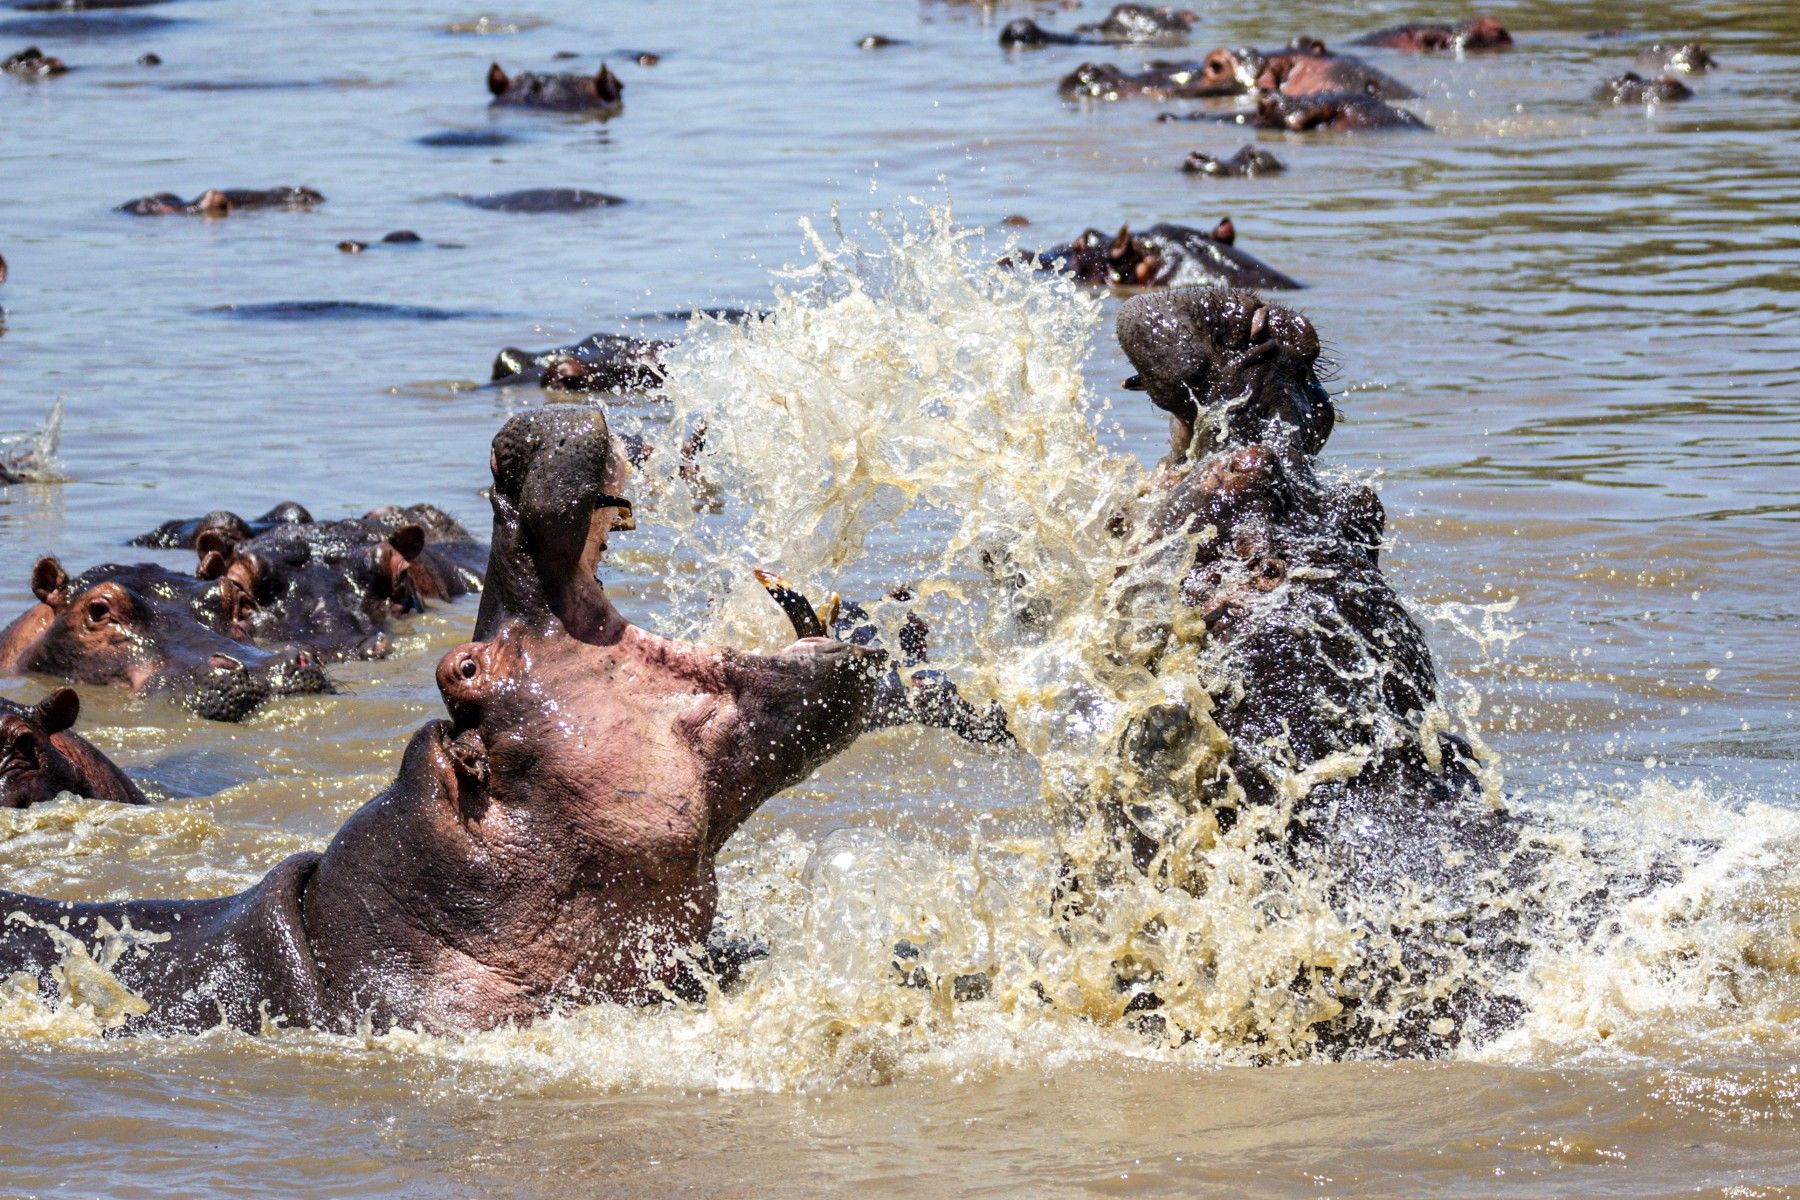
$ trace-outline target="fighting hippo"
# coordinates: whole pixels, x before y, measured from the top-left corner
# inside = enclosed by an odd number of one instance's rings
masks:
[[[524,72],[510,78],[497,62],[490,66],[486,82],[495,106],[524,107],[566,112],[579,112],[604,117],[615,115],[622,111],[623,85],[605,64],[592,76],[565,73],[545,74]]]
[[[1381,29],[1354,39],[1352,44],[1390,48],[1409,53],[1453,52],[1457,54],[1510,49],[1514,44],[1510,34],[1494,17],[1482,16],[1455,26],[1428,24],[1402,24]]]
[[[1222,159],[1197,151],[1190,152],[1181,168],[1183,173],[1220,177],[1254,178],[1263,175],[1285,172],[1286,167],[1275,155],[1253,144],[1242,146],[1232,157]]]
[[[1594,98],[1604,103],[1656,105],[1690,99],[1695,94],[1688,86],[1673,75],[1663,74],[1647,80],[1633,71],[1608,80],[1595,91]]]
[[[138,198],[118,206],[116,211],[143,216],[178,215],[198,215],[208,217],[223,217],[233,213],[261,210],[306,211],[325,201],[323,195],[310,187],[297,186],[265,189],[210,189],[189,202],[171,193],[160,193]]]
[[[568,391],[599,392],[639,391],[660,386],[664,375],[659,355],[670,343],[618,334],[596,333],[575,344],[538,351],[506,347],[496,355],[489,381],[496,386],[531,384]]]
[[[240,721],[275,696],[331,692],[332,687],[309,653],[267,651],[218,632],[211,585],[152,564],[103,565],[71,579],[54,558],[45,557],[33,568],[31,585],[38,602],[0,632],[0,675],[38,673],[81,683],[129,685],[135,692],[166,695],[210,720]]]
[[[1430,126],[1415,115],[1370,95],[1359,93],[1325,93],[1295,99],[1270,90],[1259,93],[1255,110],[1226,113],[1159,113],[1158,122],[1185,120],[1207,120],[1269,129],[1302,132],[1321,129],[1334,131],[1429,130]]]
[[[60,58],[44,55],[37,46],[31,46],[0,61],[0,71],[26,80],[41,80],[66,73],[70,69]]]
[[[1318,377],[1319,337],[1307,319],[1240,290],[1186,289],[1128,299],[1116,319],[1119,341],[1137,373],[1127,384],[1171,416],[1171,449],[1128,519],[1122,580],[1161,596],[1176,585],[1178,617],[1146,633],[1147,670],[1156,675],[1193,663],[1208,698],[1204,707],[1165,698],[1142,706],[1131,719],[1119,747],[1141,787],[1116,815],[1119,838],[1141,870],[1169,870],[1171,841],[1200,820],[1216,839],[1280,839],[1270,850],[1349,912],[1361,897],[1418,893],[1431,899],[1434,915],[1417,925],[1369,928],[1361,960],[1306,967],[1291,986],[1318,1003],[1313,1033],[1323,1047],[1433,1052],[1501,1027],[1518,1016],[1517,1001],[1475,986],[1456,971],[1480,948],[1502,953],[1518,915],[1482,899],[1520,868],[1521,821],[1481,792],[1469,744],[1443,730],[1432,656],[1421,631],[1377,565],[1385,518],[1377,495],[1361,483],[1320,475],[1315,462],[1334,426],[1333,402]]]
[[[80,713],[79,695],[71,688],[61,688],[30,707],[0,697],[0,809],[19,808],[51,801],[64,792],[105,801],[138,805],[148,804],[147,798],[113,762],[72,728]]]
[[[1099,22],[1079,25],[1070,33],[1046,30],[1029,18],[1015,19],[1002,29],[998,43],[1006,49],[1027,49],[1053,45],[1097,44],[1178,45],[1185,43],[1198,16],[1193,11],[1126,3],[1116,4],[1107,17]]]
[[[253,520],[247,520],[232,511],[216,510],[197,518],[179,518],[166,521],[154,529],[130,538],[127,544],[139,547],[174,549],[190,549],[194,547],[201,532],[213,531],[233,542],[242,541],[280,524],[310,523],[314,518],[305,507],[293,501],[283,501]]]
[[[1693,75],[1701,74],[1719,65],[1703,44],[1689,42],[1670,45],[1655,43],[1639,54],[1635,66],[1637,71],[1649,77],[1670,73]]]
[[[1073,241],[1036,256],[1040,267],[1061,270],[1088,284],[1121,287],[1167,287],[1217,281],[1231,286],[1296,290],[1304,285],[1235,247],[1235,229],[1228,217],[1210,231],[1168,223],[1155,224],[1134,235],[1127,226],[1112,236],[1090,228]]]
[[[1219,47],[1197,62],[1152,63],[1142,72],[1131,75],[1109,65],[1083,64],[1059,83],[1059,91],[1065,98],[1115,100],[1136,96],[1155,100],[1190,99],[1244,94],[1260,89],[1271,89],[1292,97],[1324,93],[1355,92],[1390,99],[1413,99],[1417,94],[1403,83],[1354,57],[1332,53],[1317,39],[1297,38],[1287,49],[1278,51]]]
[[[862,726],[878,657],[829,638],[804,638],[771,656],[663,639],[628,623],[593,577],[611,531],[626,522],[625,471],[598,409],[559,409],[514,418],[494,441],[494,553],[476,639],[442,658],[436,677],[450,719],[430,722],[410,739],[393,783],[345,822],[324,852],[290,856],[247,892],[224,899],[74,903],[0,893],[0,971],[32,971],[48,991],[64,948],[129,922],[136,944],[111,970],[145,1005],[120,1020],[119,1032],[195,1031],[223,1024],[254,1032],[279,1023],[342,1031],[408,1027],[441,1033],[513,1023],[586,1002],[655,1003],[690,979],[716,914],[716,853],[760,804],[840,751]]]

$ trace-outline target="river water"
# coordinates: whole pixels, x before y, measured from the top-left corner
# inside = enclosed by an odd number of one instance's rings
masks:
[[[102,15],[0,11],[0,51],[35,43],[78,69],[42,84],[0,77],[1,431],[31,428],[62,398],[61,482],[0,488],[0,616],[23,609],[35,558],[54,552],[70,567],[147,556],[122,542],[166,517],[300,499],[322,517],[426,499],[485,529],[486,444],[503,418],[542,394],[477,388],[501,345],[550,346],[601,329],[682,335],[681,323],[635,316],[719,302],[773,307],[763,327],[697,328],[674,354],[674,411],[715,422],[738,508],[698,516],[646,479],[641,534],[616,540],[605,576],[622,609],[652,626],[749,643],[777,633],[746,572],[764,564],[853,597],[935,583],[945,665],[981,687],[980,636],[959,618],[958,519],[1073,480],[1124,481],[1165,442],[1109,337],[1114,301],[991,270],[1010,237],[1043,246],[1092,227],[1234,219],[1239,246],[1310,285],[1290,297],[1326,338],[1343,417],[1324,460],[1373,479],[1391,516],[1387,570],[1427,627],[1460,718],[1496,751],[1507,794],[1628,842],[1715,848],[1676,888],[1634,907],[1605,947],[1545,948],[1521,1028],[1443,1061],[1255,1064],[1246,1047],[1208,1039],[1167,1047],[1117,1023],[895,987],[883,952],[897,934],[928,935],[959,965],[1054,960],[1059,943],[1040,912],[1052,859],[1038,765],[911,731],[874,736],[762,811],[723,860],[728,917],[774,951],[741,992],[697,1010],[590,1010],[479,1037],[102,1039],[94,1012],[0,1002],[0,1191],[10,1195],[682,1194],[1785,1195],[1800,1191],[1800,818],[1796,570],[1800,567],[1800,377],[1797,8],[1776,3],[1495,3],[1518,49],[1472,60],[1367,54],[1415,87],[1434,134],[1265,138],[1290,170],[1258,181],[1198,181],[1175,170],[1188,150],[1229,153],[1245,138],[1223,125],[1153,123],[1156,105],[1064,106],[1054,82],[1086,57],[1134,65],[1161,52],[1066,47],[1006,56],[997,25],[1027,12],[1065,28],[1103,11],[875,0],[813,6],[537,3],[493,10],[485,35],[448,29],[482,14],[413,2],[176,1]],[[463,603],[412,621],[389,660],[337,669],[345,696],[279,704],[244,726],[207,725],[161,703],[85,688],[82,729],[169,801],[145,811],[72,800],[0,818],[0,884],[50,896],[219,895],[242,888],[289,851],[317,846],[393,773],[405,734],[438,710],[431,668],[474,620]],[[561,50],[624,79],[626,112],[612,122],[487,111],[486,65],[547,69]],[[1468,12],[1299,2],[1276,13],[1203,5],[1195,45],[1268,45]],[[1722,62],[1687,104],[1604,109],[1587,95],[1651,41],[1700,37]],[[918,413],[939,418],[908,451],[923,499],[876,487],[839,503],[827,435],[873,433]],[[305,183],[329,198],[316,212],[136,220],[109,209],[146,192]],[[602,189],[629,203],[577,215],[514,216],[467,207],[456,196],[555,184]],[[958,450],[993,402],[1024,437],[982,471]],[[248,307],[295,300],[394,305],[352,316],[275,321]],[[344,256],[334,244],[404,227],[433,244]],[[498,131],[513,140],[478,149],[420,145],[441,130]],[[624,401],[614,421],[661,436],[668,406]],[[859,51],[869,32],[907,44]]]

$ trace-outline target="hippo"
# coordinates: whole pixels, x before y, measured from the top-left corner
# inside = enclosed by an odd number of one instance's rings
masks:
[[[1158,122],[1185,120],[1208,120],[1271,129],[1300,132],[1322,129],[1337,131],[1430,130],[1430,126],[1413,114],[1370,95],[1359,93],[1324,93],[1297,99],[1272,91],[1259,92],[1256,110],[1227,113],[1159,113]]]
[[[209,217],[223,217],[235,212],[262,210],[306,211],[325,201],[325,197],[310,187],[296,186],[265,189],[210,189],[188,202],[171,193],[159,193],[135,199],[118,206],[116,211],[143,216],[176,215],[197,215]]]
[[[1455,26],[1427,24],[1403,24],[1380,29],[1352,40],[1355,45],[1383,47],[1410,53],[1452,52],[1458,54],[1512,49],[1513,40],[1508,31],[1493,17],[1482,16]]]
[[[211,529],[234,542],[246,540],[279,524],[297,524],[312,523],[313,517],[305,507],[293,501],[282,501],[255,519],[247,521],[233,512],[219,509],[197,518],[172,519],[147,532],[132,537],[127,544],[132,546],[171,549],[190,549],[194,547],[200,534]]]
[[[1206,281],[1221,281],[1234,286],[1296,290],[1304,285],[1235,248],[1235,228],[1227,217],[1210,232],[1170,223],[1154,224],[1135,235],[1125,226],[1114,237],[1090,228],[1072,242],[1045,252],[1037,257],[1039,267],[1061,270],[1088,284],[1119,287],[1168,287]]]
[[[1663,74],[1647,80],[1634,72],[1627,73],[1608,80],[1595,91],[1594,98],[1604,103],[1654,105],[1691,99],[1694,93],[1688,86],[1673,75]]]
[[[575,74],[537,74],[525,72],[510,78],[497,62],[490,66],[487,78],[493,106],[534,108],[565,112],[578,112],[601,117],[609,117],[622,112],[623,85],[604,63],[592,77]]]
[[[1072,33],[1061,33],[1044,29],[1028,17],[1009,22],[1000,34],[999,44],[1006,49],[1027,49],[1053,45],[1104,44],[1175,45],[1184,44],[1198,16],[1193,11],[1126,3],[1116,5],[1103,21],[1076,26]]]
[[[421,526],[409,523],[390,529],[360,519],[277,526],[252,538],[234,542],[213,531],[201,532],[196,541],[198,580],[218,582],[218,603],[225,633],[246,642],[303,647],[323,661],[383,658],[392,650],[387,628],[390,617],[422,611],[423,601],[413,578],[413,566],[425,550],[426,536]]]
[[[671,343],[624,335],[597,333],[575,344],[539,351],[528,351],[510,347],[502,349],[494,360],[490,381],[495,386],[534,384],[562,390],[592,392],[638,391],[660,387],[664,372],[659,356]]]
[[[614,206],[625,202],[618,197],[588,189],[565,187],[546,187],[480,196],[463,195],[458,197],[469,205],[489,211],[526,214],[569,213]]]
[[[448,718],[430,721],[410,738],[392,784],[350,817],[323,852],[291,855],[245,893],[218,899],[74,903],[0,892],[0,972],[32,972],[46,992],[58,986],[52,970],[70,945],[128,925],[136,942],[110,969],[144,1004],[118,1019],[115,1034],[193,1032],[224,1024],[252,1033],[283,1024],[341,1032],[408,1028],[441,1034],[520,1023],[581,1003],[653,1004],[682,989],[698,969],[717,909],[716,854],[762,802],[810,773],[853,741],[869,704],[878,654],[825,637],[806,637],[770,656],[666,639],[633,625],[614,609],[594,575],[610,533],[626,522],[625,471],[599,410],[562,408],[516,416],[494,440],[493,556],[475,639],[443,656],[436,677]]]
[[[894,38],[879,34],[868,34],[861,38],[856,43],[857,48],[866,51],[874,51],[891,48],[910,45],[909,41]]]
[[[1110,64],[1083,63],[1059,82],[1058,91],[1064,99],[1074,101],[1094,100],[1108,102],[1131,98],[1146,98],[1154,100],[1189,99],[1238,94],[1244,88],[1234,80],[1207,76],[1200,62],[1154,63],[1134,75]]]
[[[208,720],[241,721],[276,696],[330,693],[333,686],[308,652],[264,650],[218,631],[211,585],[153,564],[101,565],[71,579],[53,557],[44,557],[33,568],[31,585],[38,602],[0,631],[0,675],[38,673],[81,683],[129,685],[136,693],[166,695]]]
[[[1672,73],[1691,75],[1701,74],[1719,65],[1703,44],[1692,42],[1672,45],[1654,44],[1639,54],[1635,66],[1637,71],[1649,77]]]
[[[79,695],[65,686],[29,707],[0,696],[0,809],[19,808],[51,801],[64,792],[121,804],[142,805],[150,803],[142,792],[110,759],[72,729],[80,713]]]
[[[424,239],[412,230],[398,230],[389,232],[373,244],[379,246],[393,246],[416,247],[424,244]],[[360,254],[370,249],[371,243],[353,239],[347,239],[336,244],[340,252],[350,254]]]
[[[1271,153],[1253,144],[1242,146],[1231,158],[1220,159],[1199,151],[1190,152],[1181,168],[1183,173],[1219,177],[1254,178],[1262,175],[1280,173],[1288,168]]]
[[[1257,89],[1273,89],[1286,97],[1303,97],[1341,93],[1359,93],[1387,100],[1417,99],[1417,93],[1405,84],[1354,57],[1330,53],[1323,43],[1312,39],[1297,39],[1289,50],[1257,57],[1255,52],[1225,52],[1240,58],[1239,72],[1253,72],[1253,86]]]
[[[1328,879],[1334,905],[1414,889],[1451,915],[1367,932],[1371,952],[1362,960],[1309,969],[1292,983],[1296,993],[1328,998],[1313,1029],[1326,1051],[1441,1053],[1465,1037],[1479,1041],[1518,1019],[1518,1000],[1449,974],[1475,948],[1514,949],[1517,915],[1483,900],[1495,882],[1527,867],[1522,819],[1482,793],[1469,744],[1435,725],[1437,681],[1427,640],[1378,566],[1385,516],[1372,488],[1320,474],[1315,463],[1334,426],[1334,405],[1318,376],[1319,336],[1307,318],[1240,290],[1189,288],[1130,298],[1117,314],[1117,339],[1137,373],[1125,383],[1171,417],[1171,450],[1123,524],[1122,575],[1165,595],[1174,568],[1180,616],[1145,635],[1146,670],[1159,676],[1198,663],[1205,709],[1167,696],[1137,706],[1122,735],[1120,751],[1139,782],[1128,811],[1115,812],[1119,843],[1141,871],[1167,870],[1164,850],[1183,822],[1200,819],[1225,839],[1241,823],[1280,843],[1269,848],[1307,880]],[[1221,750],[1211,727],[1226,739],[1218,769],[1180,770],[1184,759]],[[1342,769],[1307,773],[1324,762]]]
[[[1245,94],[1265,87],[1293,97],[1328,92],[1359,92],[1390,99],[1413,99],[1418,94],[1401,82],[1352,56],[1333,54],[1317,39],[1296,38],[1287,49],[1278,51],[1217,47],[1200,61],[1151,63],[1142,73],[1129,74],[1109,65],[1083,64],[1059,83],[1059,92],[1067,99],[1115,100],[1137,96],[1154,100],[1191,99]]]
[[[37,46],[30,46],[0,61],[0,71],[25,80],[42,80],[66,73],[70,69],[60,58],[44,55]]]
[[[435,148],[487,148],[510,144],[519,140],[516,135],[495,129],[467,130],[463,129],[450,129],[419,137],[416,141],[420,145]]]

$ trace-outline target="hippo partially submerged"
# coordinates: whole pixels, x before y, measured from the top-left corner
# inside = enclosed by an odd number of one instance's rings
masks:
[[[1594,93],[1595,99],[1605,103],[1654,105],[1689,100],[1695,94],[1684,82],[1670,74],[1659,75],[1652,79],[1646,79],[1634,72],[1627,72],[1604,83]]]
[[[265,650],[217,631],[210,585],[153,564],[103,565],[69,578],[55,558],[45,557],[34,566],[31,584],[37,603],[0,631],[0,675],[36,673],[81,683],[129,685],[136,692],[166,695],[210,720],[240,721],[275,696],[328,692],[333,689],[310,653]]]
[[[1352,44],[1390,48],[1410,53],[1452,52],[1457,54],[1511,49],[1513,40],[1509,32],[1494,17],[1482,16],[1457,25],[1405,24],[1384,28],[1354,39]]]
[[[543,74],[524,72],[510,78],[497,62],[490,66],[486,82],[495,106],[522,107],[567,112],[579,112],[607,118],[622,111],[623,85],[604,63],[593,76],[565,73]]]
[[[29,80],[41,80],[66,73],[70,69],[60,58],[44,55],[38,47],[31,46],[0,61],[0,72]]]
[[[1104,20],[1076,26],[1070,34],[1045,29],[1029,18],[1015,19],[1003,27],[998,43],[1006,49],[1029,49],[1052,45],[1098,44],[1177,45],[1185,43],[1198,17],[1193,11],[1130,3],[1116,4]]]
[[[670,345],[666,342],[618,334],[596,333],[572,345],[536,351],[508,347],[499,351],[492,366],[490,381],[497,386],[532,384],[569,391],[598,392],[637,391],[661,386],[664,371],[659,355]]]
[[[210,189],[188,202],[171,193],[160,193],[135,199],[118,206],[116,211],[144,216],[173,215],[196,215],[208,217],[223,217],[236,212],[263,210],[306,211],[325,201],[323,195],[310,187],[296,186],[265,189]]]
[[[556,409],[515,417],[494,440],[494,557],[474,640],[443,657],[436,676],[450,719],[430,722],[411,738],[393,783],[350,818],[323,852],[291,856],[248,891],[225,899],[70,903],[0,892],[0,972],[29,971],[53,991],[53,968],[70,946],[128,926],[132,945],[110,967],[143,1004],[119,1019],[119,1032],[195,1031],[223,1024],[254,1032],[281,1023],[347,1032],[400,1026],[443,1032],[519,1022],[588,1001],[654,1002],[690,978],[716,912],[715,854],[757,807],[850,743],[869,705],[876,656],[828,638],[803,638],[776,655],[753,655],[662,638],[629,624],[593,577],[611,531],[625,522],[624,468],[598,409]]]
[[[1649,77],[1670,73],[1693,75],[1701,74],[1719,65],[1703,44],[1691,42],[1677,44],[1654,43],[1638,55],[1635,66],[1637,71]]]
[[[1413,99],[1418,94],[1403,83],[1352,56],[1333,54],[1318,39],[1298,38],[1283,51],[1218,47],[1199,61],[1152,63],[1141,73],[1129,74],[1107,64],[1083,64],[1060,82],[1059,91],[1067,99],[1116,100],[1134,96],[1155,100],[1192,99],[1246,94],[1264,88],[1289,96],[1307,96],[1325,93],[1360,93],[1387,99]]]
[[[1219,177],[1254,178],[1263,175],[1285,172],[1286,167],[1275,155],[1251,143],[1242,147],[1229,158],[1223,159],[1197,151],[1190,152],[1181,167],[1182,173]]]
[[[1050,249],[1036,258],[1041,267],[1063,271],[1090,285],[1136,288],[1181,286],[1212,281],[1243,287],[1297,289],[1304,285],[1235,247],[1235,228],[1227,218],[1210,231],[1169,223],[1154,224],[1134,234],[1127,226],[1112,236],[1091,228],[1070,243]]]
[[[141,791],[113,762],[72,728],[80,713],[79,695],[71,688],[60,688],[30,707],[0,696],[0,809],[19,808],[50,801],[65,792],[105,801],[138,805],[149,803]]]
[[[1399,130],[1429,131],[1431,127],[1412,113],[1370,95],[1359,93],[1325,93],[1293,98],[1271,91],[1260,92],[1255,110],[1224,113],[1159,113],[1157,121],[1203,120],[1294,132],[1325,130],[1345,132]]]

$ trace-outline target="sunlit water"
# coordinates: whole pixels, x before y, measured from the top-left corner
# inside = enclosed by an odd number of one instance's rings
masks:
[[[1397,542],[1386,567],[1430,630],[1451,706],[1496,751],[1506,793],[1615,844],[1715,847],[1674,886],[1632,906],[1604,945],[1545,945],[1520,1029],[1445,1062],[1255,1066],[1224,1036],[1172,1048],[1080,1006],[1026,1003],[1026,979],[1085,977],[1043,910],[1054,867],[1048,781],[1031,754],[994,755],[918,731],[874,736],[766,809],[735,841],[724,872],[728,918],[774,950],[741,991],[695,1011],[594,1009],[470,1040],[199,1037],[106,1043],[90,1010],[0,1007],[0,1189],[18,1193],[591,1194],[925,1192],[1361,1194],[1782,1194],[1800,1186],[1800,1118],[1796,617],[1800,196],[1792,186],[1797,18],[1781,5],[1494,4],[1519,49],[1480,60],[1368,56],[1415,86],[1436,135],[1267,140],[1290,171],[1254,182],[1198,182],[1175,171],[1188,149],[1234,150],[1236,129],[1152,123],[1153,105],[1065,108],[1053,83],[1085,57],[1133,63],[1146,54],[1072,47],[1008,57],[993,44],[999,12],[943,2],[777,6],[539,5],[493,13],[527,29],[482,37],[444,32],[478,10],[184,0],[139,11],[174,23],[105,37],[0,32],[0,51],[35,42],[81,69],[38,86],[0,77],[1,432],[36,427],[62,396],[61,484],[0,488],[0,612],[23,608],[31,562],[52,551],[71,566],[149,555],[121,543],[164,517],[297,498],[324,516],[428,498],[483,528],[486,443],[505,414],[542,396],[474,389],[500,345],[545,346],[601,329],[681,330],[629,316],[716,301],[773,305],[765,326],[694,331],[668,387],[677,425],[705,414],[732,509],[710,517],[647,478],[644,531],[615,543],[608,586],[640,620],[745,644],[780,635],[750,565],[867,599],[902,581],[921,590],[946,662],[973,688],[1008,699],[1027,744],[1054,763],[1056,661],[1005,644],[972,557],[997,536],[1080,577],[1085,504],[1131,482],[1165,437],[1110,341],[1111,302],[986,269],[1004,238],[951,232],[1025,213],[1028,246],[1126,222],[1235,220],[1240,246],[1311,285],[1293,298],[1327,338],[1344,414],[1325,461],[1376,476]],[[173,802],[147,812],[69,802],[0,821],[0,886],[69,897],[227,894],[330,832],[391,776],[405,734],[437,709],[430,665],[473,621],[467,604],[413,622],[392,659],[338,670],[347,696],[279,705],[244,727],[209,726],[164,706],[85,688],[83,728]],[[487,113],[486,63],[544,69],[561,49],[612,62],[628,89],[615,122]],[[1649,41],[1699,36],[1724,63],[1684,106],[1610,111],[1585,98]],[[1462,12],[1298,4],[1277,15],[1203,7],[1196,44],[1271,44]],[[145,192],[296,183],[326,193],[317,212],[135,220],[108,209]],[[546,185],[596,187],[630,203],[574,216],[511,216],[462,206],[453,196]],[[428,307],[451,318],[272,323],[217,308],[314,299]],[[930,946],[935,971],[992,970],[993,1000],[894,986],[888,948],[901,935]],[[493,149],[426,148],[415,139],[445,129],[497,129],[518,139]],[[457,248],[334,250],[403,227]],[[1247,929],[1225,906],[1185,914],[1210,939]],[[615,418],[663,437],[670,407],[633,406]],[[211,93],[168,86],[223,81],[303,85]],[[853,47],[871,31],[911,42],[873,54]]]

